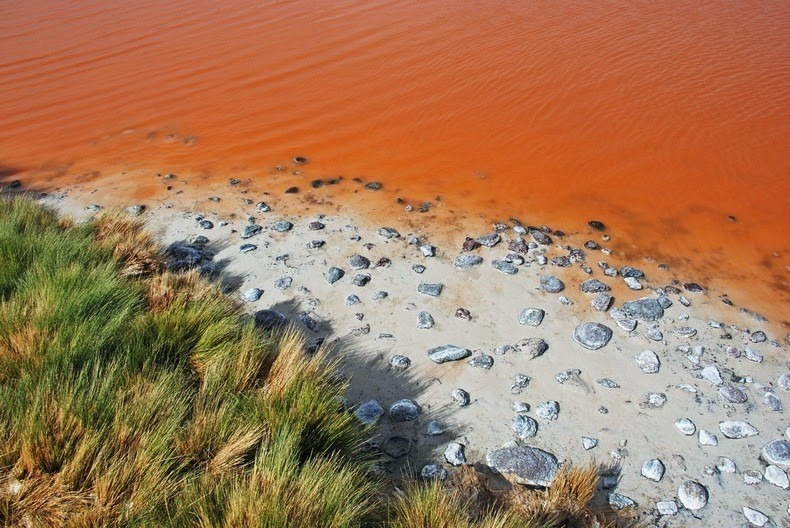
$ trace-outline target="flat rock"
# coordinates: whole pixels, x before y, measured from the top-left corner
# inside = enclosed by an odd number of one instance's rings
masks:
[[[436,363],[440,364],[446,362],[464,359],[472,355],[470,350],[452,345],[444,345],[439,347],[431,348],[427,353],[430,359]]]
[[[255,312],[254,317],[255,326],[269,330],[277,329],[283,327],[287,324],[287,319],[285,315],[277,311],[269,309],[266,309]]]
[[[656,508],[659,514],[663,516],[670,516],[678,514],[678,507],[676,502],[672,500],[668,501],[660,501],[656,502]]]
[[[753,426],[747,422],[734,420],[719,421],[719,429],[726,438],[733,439],[740,439],[758,435],[759,431]],[[790,457],[790,449],[788,449],[788,454]]]
[[[420,250],[424,257],[434,257],[436,254],[437,248],[429,244],[425,244],[421,246],[420,245]]]
[[[630,507],[635,506],[636,502],[631,498],[616,492],[613,492],[609,494],[607,499],[610,506],[615,510],[621,510]]]
[[[402,399],[392,404],[389,409],[389,413],[390,419],[394,422],[403,422],[416,420],[420,413],[420,408],[415,401],[408,399]]]
[[[723,382],[718,368],[712,365],[710,365],[703,368],[700,372],[701,376],[708,381],[716,385],[721,385]]]
[[[383,407],[375,400],[368,400],[358,406],[354,413],[357,419],[364,425],[373,425],[377,424],[384,413]]]
[[[378,235],[386,239],[400,238],[400,233],[393,228],[386,227],[382,227],[378,229]]]
[[[352,294],[346,296],[344,300],[345,305],[347,306],[351,306],[356,305],[361,303],[361,302],[360,298],[356,295]]]
[[[625,302],[621,308],[621,310],[626,316],[647,321],[655,321],[663,317],[664,313],[663,309],[656,299],[649,297],[644,297],[636,300]]]
[[[582,283],[580,287],[583,292],[588,293],[597,293],[609,291],[611,290],[611,287],[604,283],[596,279],[588,279]]]
[[[412,448],[412,441],[406,438],[398,436],[394,436],[387,439],[382,446],[382,450],[388,455],[394,458],[399,458],[409,453]]]
[[[688,480],[681,484],[678,490],[678,498],[683,506],[690,510],[698,510],[703,508],[707,504],[708,498],[708,491],[706,487],[696,481]]]
[[[293,282],[293,278],[289,276],[284,276],[275,280],[274,287],[279,290],[286,290],[291,286]]]
[[[573,340],[585,348],[592,350],[596,350],[605,346],[610,340],[612,336],[612,330],[608,327],[599,323],[591,322],[585,322],[576,327],[573,334]]]
[[[660,366],[660,361],[657,355],[651,350],[645,350],[635,356],[635,361],[643,373],[648,374],[654,374],[659,372]]]
[[[479,265],[483,262],[483,258],[477,255],[464,254],[457,257],[454,262],[456,267],[463,269],[471,268]]]
[[[640,278],[644,277],[644,273],[642,270],[629,266],[622,266],[619,271],[620,275],[626,278]]]
[[[597,310],[605,312],[610,308],[612,304],[614,299],[612,295],[606,292],[597,293],[591,301],[591,306]]]
[[[786,470],[790,468],[790,441],[783,439],[775,440],[767,444],[762,448],[760,458],[769,464],[774,465]]]
[[[538,423],[531,417],[521,414],[516,414],[512,420],[512,429],[517,436],[522,440],[523,440],[537,436],[538,427]]]
[[[757,510],[744,506],[742,506],[742,512],[744,516],[750,524],[754,526],[761,527],[765,526],[769,521],[770,523],[770,518],[761,512]]]
[[[719,397],[726,402],[731,403],[740,404],[746,402],[748,398],[745,392],[739,388],[731,384],[723,384],[718,391]]]
[[[290,221],[281,220],[276,222],[272,225],[272,229],[277,232],[283,233],[290,231],[293,227],[293,225]],[[250,227],[252,226],[247,226]]]
[[[700,445],[707,446],[714,446],[714,447],[718,445],[718,438],[713,434],[704,429],[700,429],[698,435],[698,441]]]
[[[482,246],[493,247],[498,244],[501,240],[501,236],[497,233],[492,233],[477,237],[476,242]]]
[[[773,411],[778,412],[782,412],[783,408],[781,400],[773,393],[767,392],[764,396],[764,401],[767,406]]]
[[[626,277],[625,276],[624,281],[628,288],[632,290],[638,291],[643,289],[643,285],[641,283],[637,278],[631,277]]]
[[[438,297],[441,293],[443,289],[443,284],[439,283],[420,283],[417,288],[418,292],[429,296]]]
[[[240,253],[248,253],[254,251],[258,249],[258,246],[254,244],[248,244],[250,243],[241,245],[239,249]]]
[[[555,276],[547,275],[540,275],[540,290],[549,293],[558,293],[564,290],[565,286],[563,282]]]
[[[552,241],[551,237],[539,230],[535,229],[529,229],[528,233],[533,239],[537,243],[543,245],[551,245]]]
[[[512,263],[505,260],[496,259],[491,262],[493,268],[505,274],[512,275],[517,274],[518,270],[517,266]]]
[[[582,437],[582,445],[585,450],[590,450],[594,448],[598,445],[598,439],[589,437]]]
[[[511,446],[488,451],[486,461],[489,466],[496,471],[513,475],[519,483],[526,485],[547,487],[551,485],[558,468],[558,462],[556,457],[550,453],[534,447]]]
[[[788,476],[786,471],[774,465],[770,465],[766,467],[764,476],[765,480],[776,486],[786,490],[786,489],[790,488],[790,479]]]
[[[537,326],[541,324],[545,315],[545,311],[541,309],[537,308],[526,308],[518,315],[518,322],[522,325]]]

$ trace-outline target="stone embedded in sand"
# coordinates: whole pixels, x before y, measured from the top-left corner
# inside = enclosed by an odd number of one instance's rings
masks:
[[[494,470],[501,473],[512,474],[518,483],[526,485],[549,487],[554,479],[558,468],[558,462],[554,455],[541,449],[532,447],[511,446],[497,449],[489,450],[486,457],[487,464]]]
[[[607,285],[596,279],[588,279],[582,283],[580,287],[583,292],[588,293],[597,293],[610,291],[611,287]]]
[[[762,331],[757,331],[753,333],[752,333],[749,338],[751,342],[756,343],[766,342],[767,338],[766,334]]]
[[[256,288],[250,288],[243,293],[242,299],[247,302],[254,302],[260,299],[263,293],[263,290]]]
[[[472,355],[470,350],[453,345],[444,345],[430,349],[427,353],[430,359],[436,363],[440,364],[446,362],[464,359]]]
[[[615,510],[619,510],[636,505],[636,502],[631,498],[621,494],[614,492],[608,495],[608,502],[611,507]]]
[[[311,230],[315,231],[319,230],[323,230],[326,226],[324,223],[317,221],[313,221],[308,224],[308,228]]]
[[[351,268],[355,270],[367,269],[370,265],[370,260],[364,256],[357,254],[353,254],[349,259],[348,263]]]
[[[511,394],[520,394],[522,390],[526,388],[529,384],[530,380],[529,376],[522,374],[516,374],[513,378],[511,385]]]
[[[443,289],[443,284],[439,283],[420,283],[417,288],[418,292],[429,296],[438,297],[441,293]]]
[[[663,516],[670,516],[678,514],[678,507],[675,501],[671,500],[669,501],[660,501],[656,502],[656,508],[659,514]]]
[[[279,220],[273,224],[272,229],[277,232],[284,233],[289,231],[293,228],[293,224],[291,222],[283,220]],[[247,227],[252,227],[251,225]]]
[[[352,284],[359,287],[363,287],[369,283],[372,277],[368,274],[355,274],[352,280]]]
[[[424,257],[434,257],[436,254],[436,247],[433,246],[429,244],[424,244],[419,248]]]
[[[547,293],[558,293],[562,291],[565,287],[564,283],[561,280],[554,276],[548,275],[540,275],[540,290],[541,290]]]
[[[695,481],[688,480],[684,482],[681,485],[678,490],[678,497],[682,505],[689,510],[698,510],[703,508],[707,504],[708,498],[708,491],[706,487]]]
[[[625,302],[620,309],[625,316],[640,319],[646,321],[655,321],[663,317],[664,313],[663,309],[656,299],[648,297],[644,297],[636,300]]]
[[[198,222],[199,227],[203,229],[208,230],[213,229],[214,225],[212,221],[206,220],[202,220]]]
[[[785,391],[790,392],[790,373],[783,373],[777,380],[777,384],[781,389]]]
[[[738,404],[746,402],[748,398],[745,392],[739,388],[731,384],[723,384],[719,389],[718,394],[725,402]]]
[[[455,260],[455,266],[462,269],[465,269],[480,265],[483,261],[483,258],[477,255],[459,255]]]
[[[336,282],[346,274],[342,269],[335,267],[331,267],[326,273],[325,277],[328,283],[332,284]]]
[[[759,527],[765,526],[769,521],[770,523],[770,518],[761,512],[757,510],[748,507],[742,506],[742,511],[744,516],[751,525]]]
[[[606,378],[604,378],[596,380],[596,383],[606,388],[615,389],[620,388],[620,385],[614,381],[610,379]]]
[[[613,296],[606,292],[601,292],[596,294],[594,298],[591,301],[590,305],[596,309],[596,310],[604,312],[608,310],[611,305],[613,301]]]
[[[132,205],[126,208],[125,210],[129,215],[134,216],[141,216],[146,209],[146,206],[141,204],[136,204],[138,205]]]
[[[382,227],[378,229],[378,235],[386,239],[400,238],[400,233],[393,228],[386,227]]]
[[[698,440],[701,445],[708,446],[714,446],[714,447],[718,445],[718,441],[717,437],[713,434],[704,429],[699,429]]]
[[[644,277],[644,273],[642,270],[629,266],[622,266],[619,271],[620,275],[626,278],[640,278]]]
[[[740,439],[758,435],[759,431],[753,426],[744,421],[730,420],[719,422],[719,429],[726,438],[735,439]]]
[[[500,235],[496,233],[491,233],[478,237],[476,240],[477,243],[483,246],[492,247],[499,243],[501,239]]]
[[[410,367],[412,361],[407,356],[396,354],[391,357],[389,361],[389,366],[396,370],[404,370]]]
[[[552,245],[552,239],[546,234],[539,230],[532,228],[534,229],[529,229],[528,233],[533,239],[537,243],[543,245]]]
[[[451,399],[459,406],[463,407],[469,405],[471,401],[471,398],[469,393],[463,389],[459,388],[453,390],[451,394]]]
[[[468,364],[473,367],[482,368],[488,370],[492,367],[494,363],[494,359],[491,355],[482,354],[468,361]]]
[[[646,350],[635,356],[635,361],[644,374],[651,374],[658,373],[660,368],[660,361],[657,355],[651,350]]]
[[[599,323],[591,322],[585,322],[576,327],[573,334],[573,338],[578,344],[590,350],[596,350],[605,346],[610,340],[612,336],[612,330],[606,326]]]
[[[395,436],[386,440],[382,446],[382,450],[391,457],[396,458],[402,457],[410,452],[412,448],[412,441],[403,437]]]
[[[545,311],[541,309],[537,308],[526,308],[518,315],[518,322],[522,325],[536,326],[540,325],[545,315]]]
[[[543,419],[552,421],[558,419],[559,407],[559,402],[551,400],[542,402],[536,406],[535,413],[538,417]]]
[[[594,438],[588,437],[582,437],[582,445],[585,450],[590,450],[594,448],[598,445],[598,440]]]
[[[781,400],[774,394],[769,392],[770,393],[765,393],[764,397],[764,401],[767,406],[773,411],[778,412],[782,412],[783,408]]]
[[[761,472],[754,470],[748,470],[744,471],[742,476],[744,483],[751,486],[758,484],[763,481],[763,476]]]
[[[512,429],[518,437],[523,440],[537,436],[538,424],[534,419],[528,416],[521,414],[516,414],[512,420]]]
[[[496,259],[491,262],[493,268],[501,272],[509,275],[513,275],[518,272],[518,268],[512,263],[505,260]]]
[[[287,319],[285,315],[277,311],[269,309],[266,309],[255,312],[254,317],[255,325],[261,328],[269,330],[270,329],[276,329],[285,326],[287,323]]]
[[[770,442],[762,448],[760,458],[769,464],[778,466],[786,470],[790,468],[790,441],[782,439]]]
[[[359,405],[354,413],[357,419],[364,425],[376,425],[384,413],[384,410],[376,400],[369,400]]]
[[[456,442],[449,443],[444,452],[444,457],[447,462],[453,466],[459,466],[466,463],[466,459],[464,449],[464,445]]]
[[[694,434],[696,431],[696,427],[694,423],[689,419],[684,417],[679,419],[675,421],[675,425],[678,430],[685,435],[689,436]]]
[[[292,277],[288,276],[284,276],[275,280],[274,287],[279,290],[283,290],[287,289],[291,286],[293,281]]]
[[[415,401],[408,399],[402,399],[392,404],[389,409],[389,413],[390,419],[394,422],[401,422],[412,421],[416,419],[420,413],[420,408]]]
[[[249,244],[244,244],[240,246],[239,251],[240,249],[240,253],[248,253],[257,250],[258,246],[254,244],[251,244],[247,243]]]
[[[356,295],[352,294],[346,296],[344,302],[346,306],[351,306],[356,305],[361,303],[361,302],[360,298]]]
[[[765,480],[778,487],[785,489],[790,488],[790,479],[788,476],[786,471],[774,465],[768,465],[765,470]]]
[[[434,327],[435,323],[433,318],[430,313],[424,311],[418,312],[418,328],[425,329],[429,329]]]
[[[654,458],[644,462],[641,471],[641,475],[646,478],[653,481],[658,482],[661,480],[665,472],[665,467],[661,460]]]

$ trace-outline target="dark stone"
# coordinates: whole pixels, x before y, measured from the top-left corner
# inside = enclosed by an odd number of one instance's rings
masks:
[[[602,222],[596,220],[592,220],[587,223],[589,227],[598,231],[605,231],[606,227]]]
[[[360,270],[369,268],[370,264],[370,260],[364,256],[357,254],[355,254],[350,257],[348,262],[350,267],[355,270]]]
[[[356,274],[352,280],[352,284],[359,287],[363,287],[369,283],[371,279],[371,276],[367,274]]]
[[[656,299],[644,297],[637,300],[625,302],[621,309],[626,316],[639,319],[646,321],[655,321],[664,316],[664,310]]]
[[[416,420],[421,411],[420,407],[415,401],[408,399],[402,399],[392,404],[389,409],[389,413],[390,419],[394,422],[403,422]]]
[[[312,180],[310,184],[312,188],[318,188],[322,187],[324,183],[322,180],[318,179],[314,180]]]
[[[426,267],[420,264],[415,264],[413,265],[412,266],[412,270],[417,273],[420,274],[422,274],[426,269]]]
[[[768,339],[767,338],[766,334],[762,331],[756,331],[750,335],[750,341],[754,343],[759,343],[764,342]]]
[[[606,292],[611,290],[610,286],[596,279],[588,279],[581,284],[581,290],[586,293],[593,293]]]
[[[213,229],[214,225],[211,221],[207,220],[202,220],[198,222],[199,227],[203,229],[208,230]]]
[[[240,246],[240,252],[243,253],[248,253],[256,250],[257,249],[257,245],[253,244],[244,244]]]
[[[555,256],[557,257],[552,257],[550,261],[552,265],[559,267],[568,267],[571,265],[570,258],[566,256]]]
[[[293,227],[293,224],[288,221],[282,220],[274,223],[272,227],[273,230],[282,233],[290,231]]]
[[[308,163],[309,159],[303,156],[297,156],[293,158],[293,162],[298,165],[300,165]]]
[[[462,246],[462,251],[467,252],[473,251],[481,246],[481,244],[470,237],[466,237],[466,238]]]
[[[557,472],[558,464],[556,457],[552,454],[537,448],[531,447],[514,446],[491,450],[487,453],[486,460],[488,465],[497,472],[512,474],[520,484],[545,487],[550,486]]]
[[[508,249],[511,251],[522,254],[526,254],[529,248],[527,244],[523,239],[519,237],[519,238],[512,240],[508,243]]]
[[[688,283],[683,284],[685,290],[691,293],[701,293],[705,291],[703,287],[696,283],[692,282]]]
[[[420,283],[417,289],[419,293],[435,297],[438,297],[441,293],[443,289],[443,284],[439,283]]]
[[[496,259],[492,261],[492,267],[497,270],[501,272],[509,275],[513,275],[518,272],[518,268],[513,264],[504,260]]]
[[[476,242],[483,246],[489,247],[493,247],[501,241],[500,235],[496,233],[491,233],[477,238]]]
[[[354,413],[357,419],[364,425],[376,425],[379,421],[384,412],[384,410],[376,400],[369,400],[359,405]]]
[[[584,243],[584,247],[589,250],[596,250],[600,249],[600,246],[595,241],[589,240]]]
[[[321,240],[311,240],[306,246],[310,249],[317,249],[321,247],[325,244],[325,241]]]
[[[386,239],[400,238],[400,233],[396,230],[392,228],[387,227],[383,227],[378,229],[378,235]]]
[[[409,453],[412,448],[412,444],[411,440],[399,436],[395,436],[386,440],[382,446],[382,450],[388,455],[394,458],[399,458]]]
[[[549,275],[540,275],[540,289],[545,292],[550,293],[558,293],[564,290],[564,284],[561,280],[556,277]]]
[[[345,275],[345,273],[342,269],[335,267],[331,267],[326,274],[326,279],[329,284],[333,284]]]
[[[472,319],[472,317],[471,313],[468,309],[462,308],[458,308],[455,313],[455,317],[461,319],[466,320],[468,321]]]
[[[244,227],[241,232],[241,238],[246,239],[251,237],[257,234],[262,231],[262,226],[256,224],[252,224]]]
[[[260,202],[256,205],[256,209],[260,212],[267,212],[271,211],[271,207],[267,204],[264,202]]]
[[[287,319],[285,315],[277,311],[269,309],[266,309],[255,312],[254,317],[255,325],[266,330],[274,330],[283,327],[287,324]]]
[[[321,230],[325,228],[325,224],[322,223],[318,221],[313,221],[308,224],[308,228],[311,230]]]
[[[552,239],[546,234],[536,229],[530,229],[529,232],[530,236],[539,244],[544,245],[552,245]]]
[[[370,182],[365,185],[365,188],[369,190],[376,191],[381,190],[382,186],[383,185],[379,182]]]
[[[642,270],[628,266],[623,266],[619,271],[620,275],[626,278],[641,278],[645,276]]]

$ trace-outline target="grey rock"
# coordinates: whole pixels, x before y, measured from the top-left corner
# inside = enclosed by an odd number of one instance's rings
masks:
[[[547,343],[541,338],[526,338],[519,343],[518,348],[532,359],[539,357],[547,351],[549,347]]]
[[[620,275],[627,278],[640,278],[644,277],[644,273],[640,269],[634,268],[630,266],[623,266],[619,271]]]
[[[559,298],[558,296],[558,301],[562,304],[566,306],[570,306],[574,304],[572,300],[565,296],[560,296]]]
[[[611,307],[614,297],[610,294],[605,292],[597,293],[591,301],[591,306],[595,308],[596,310],[605,312]]]
[[[786,372],[779,376],[777,380],[777,386],[786,392],[790,392],[790,372]]]
[[[431,348],[427,354],[431,360],[439,364],[450,361],[454,361],[467,358],[473,354],[470,350],[452,345],[444,345],[439,347]]]
[[[719,372],[718,368],[712,365],[710,365],[703,368],[700,372],[702,377],[715,385],[722,385],[723,381]]]
[[[733,420],[719,421],[719,429],[726,438],[733,439],[740,439],[758,435],[759,431],[749,423],[743,421]]]
[[[255,312],[254,317],[255,326],[267,330],[271,330],[283,327],[287,324],[287,319],[285,315],[277,311],[269,309],[266,309]]]
[[[307,247],[310,249],[317,249],[321,247],[325,244],[325,241],[321,240],[313,240],[307,243]]]
[[[242,299],[247,302],[254,302],[260,299],[263,293],[263,290],[256,288],[250,288],[243,293]]]
[[[744,483],[751,486],[758,484],[763,481],[763,475],[759,471],[753,470],[748,470],[743,472],[743,479]]]
[[[719,387],[718,394],[725,402],[738,404],[746,402],[748,398],[745,392],[736,386],[729,384],[725,384]]]
[[[518,272],[518,268],[514,264],[504,260],[496,259],[491,262],[493,268],[501,272],[509,275],[513,275]]]
[[[388,292],[384,291],[377,291],[373,296],[373,300],[380,300],[384,299],[388,297]]]
[[[765,480],[772,484],[785,490],[790,488],[790,479],[788,476],[786,471],[774,465],[768,465],[765,470]]]
[[[516,414],[512,420],[512,429],[517,436],[522,440],[523,440],[537,436],[538,424],[534,419],[528,416],[521,414]]]
[[[762,448],[760,458],[769,464],[774,465],[786,470],[790,468],[790,441],[783,439],[775,440],[767,444]]]
[[[318,330],[320,325],[318,321],[312,317],[309,313],[305,312],[300,314],[299,318],[302,323],[310,330],[314,332]]]
[[[581,290],[586,293],[597,293],[610,291],[611,287],[607,285],[596,279],[588,279],[581,284]]]
[[[530,408],[529,404],[525,402],[513,402],[512,407],[513,411],[519,414],[523,414],[529,412]]]
[[[214,226],[213,222],[204,219],[199,221],[198,224],[199,227],[206,230],[209,230],[214,228]]]
[[[663,516],[672,516],[678,514],[678,507],[676,502],[672,500],[667,501],[660,501],[656,502],[656,508],[659,514]]]
[[[773,393],[767,392],[764,396],[764,401],[767,406],[773,411],[778,412],[782,412],[783,408],[781,400]]]
[[[308,228],[311,230],[321,230],[325,228],[327,226],[323,223],[318,221],[313,221],[308,224]]]
[[[251,224],[245,226],[241,231],[240,235],[242,239],[247,239],[252,237],[261,232],[263,228],[257,224]]]
[[[264,202],[258,202],[257,206],[256,204],[256,209],[260,212],[269,212],[271,211],[271,207],[267,204]]]
[[[279,290],[283,290],[287,289],[291,286],[293,281],[292,277],[288,276],[284,276],[275,280],[274,287]]]
[[[657,301],[662,308],[662,309],[666,310],[667,309],[673,305],[672,301],[667,297],[665,295],[661,295],[657,300]]]
[[[659,372],[660,366],[660,361],[657,355],[651,350],[646,350],[635,356],[635,361],[644,374],[654,374]]]
[[[656,299],[648,297],[644,297],[636,300],[625,302],[620,310],[628,317],[639,319],[646,321],[655,321],[663,317],[664,313],[663,309]]]
[[[448,472],[443,466],[435,464],[426,464],[422,469],[420,473],[420,477],[425,480],[446,480],[448,476]]]
[[[400,422],[413,421],[419,416],[421,409],[415,401],[408,399],[402,399],[392,404],[389,409],[389,413],[390,419],[394,422]]]
[[[621,386],[614,381],[610,379],[607,378],[597,379],[596,383],[606,388],[614,389],[619,388]]]
[[[396,354],[391,357],[389,361],[389,366],[396,370],[404,370],[410,367],[412,361],[407,356]]]
[[[697,481],[687,480],[681,484],[678,490],[678,498],[683,506],[688,509],[693,511],[701,509],[708,503],[708,489]]]
[[[555,276],[547,275],[540,275],[540,290],[541,290],[547,293],[558,293],[564,290],[565,286],[563,282]]]
[[[556,457],[550,453],[534,447],[509,446],[488,451],[486,458],[487,465],[499,473],[512,474],[519,483],[526,485],[547,487],[551,485],[558,468],[558,463]]]
[[[429,436],[438,436],[443,435],[444,431],[439,422],[434,420],[428,423],[426,434]]]
[[[396,230],[392,228],[386,227],[382,227],[378,229],[378,235],[386,239],[400,238],[400,233]]]
[[[691,327],[685,326],[674,328],[673,332],[677,335],[684,338],[691,338],[697,334],[697,330]]]
[[[248,253],[257,250],[258,246],[254,244],[244,244],[240,246],[240,253]]]
[[[522,390],[526,388],[529,384],[530,380],[529,376],[522,374],[516,374],[513,378],[511,385],[511,394],[520,394]]]
[[[735,463],[732,459],[725,457],[718,457],[716,464],[716,469],[721,473],[734,474],[737,469]]]
[[[552,239],[546,234],[536,229],[529,229],[528,233],[533,239],[536,243],[543,245],[552,245]]]
[[[522,325],[536,326],[540,325],[545,315],[545,311],[541,309],[537,308],[526,308],[518,315],[518,322]]]
[[[616,324],[621,328],[629,332],[631,332],[635,330],[637,326],[637,320],[630,318],[625,318],[616,320]]]
[[[483,262],[483,258],[477,255],[464,254],[459,256],[455,258],[455,266],[462,269],[466,269],[474,267],[479,265]]]
[[[749,347],[745,347],[744,352],[744,356],[749,360],[760,364],[763,360],[763,356],[761,354]]]
[[[546,255],[539,254],[535,256],[535,260],[538,264],[542,266],[547,264],[548,260],[545,256]]]
[[[355,270],[360,270],[369,268],[370,264],[370,260],[364,256],[357,254],[353,254],[349,259],[348,263],[351,268]]]
[[[696,283],[690,282],[691,283],[686,283],[683,285],[685,290],[691,293],[701,293],[705,291],[703,287]]]
[[[449,443],[444,452],[444,457],[447,462],[453,466],[459,466],[466,463],[466,459],[464,449],[464,445],[456,442]]]
[[[630,507],[635,506],[636,502],[631,498],[616,492],[613,492],[608,495],[608,502],[611,507],[615,510],[621,510]]]
[[[491,233],[477,238],[476,240],[480,245],[488,247],[493,247],[498,244],[501,240],[500,234],[495,233]]]
[[[639,280],[633,277],[626,277],[625,276],[624,281],[628,287],[632,290],[637,290],[635,291],[641,290],[643,289],[643,285],[641,284]]]
[[[559,383],[575,392],[582,394],[590,394],[592,391],[591,387],[581,378],[581,370],[577,369],[567,369],[556,374],[555,378]]]
[[[430,313],[424,311],[418,312],[418,328],[425,329],[429,329],[434,327],[435,323],[433,318]]]
[[[359,405],[354,413],[357,419],[364,425],[373,425],[377,424],[384,413],[384,410],[376,400],[371,399]]]
[[[593,438],[589,437],[582,437],[582,445],[585,450],[590,450],[594,448],[598,445],[598,439]]]
[[[439,283],[420,283],[417,289],[419,293],[435,297],[438,297],[441,293],[443,289],[443,284]]]
[[[372,277],[368,274],[355,274],[352,280],[352,284],[359,287],[365,287],[370,281]]]
[[[535,409],[535,413],[538,417],[543,419],[552,421],[557,419],[559,411],[559,405],[557,401],[544,401],[537,405]]]
[[[767,338],[766,334],[762,331],[756,331],[751,334],[749,338],[751,342],[756,343],[766,342]]]
[[[493,366],[494,362],[494,358],[489,355],[482,354],[468,361],[468,364],[473,367],[482,368],[488,370]]]
[[[387,439],[382,446],[382,450],[388,455],[394,458],[399,458],[409,453],[412,448],[412,441],[406,438],[398,436],[394,436]]]
[[[591,322],[586,322],[577,326],[574,331],[573,336],[574,341],[586,348],[590,350],[596,350],[605,346],[610,340],[612,336],[612,330],[606,326],[599,323]]]
[[[457,388],[451,392],[451,399],[458,405],[462,407],[467,406],[471,403],[471,398],[469,393],[461,388]]]
[[[420,246],[420,250],[425,257],[434,257],[436,254],[436,249],[434,246],[427,244]]]
[[[714,446],[714,447],[718,445],[718,441],[717,437],[713,434],[704,429],[700,429],[698,435],[698,441],[701,445],[708,446]]]
[[[696,431],[696,427],[694,423],[690,419],[686,418],[682,418],[675,421],[675,425],[678,430],[685,435],[689,436],[694,434]]]
[[[757,510],[744,506],[742,506],[742,512],[744,516],[751,525],[759,527],[763,527],[770,522],[770,518],[763,513]]]
[[[346,297],[344,301],[344,302],[346,306],[351,306],[356,305],[361,303],[360,299],[357,295],[351,294],[347,296]]]
[[[282,220],[276,222],[272,225],[272,229],[277,232],[284,233],[289,231],[293,228],[293,224],[291,222]],[[247,227],[252,227],[251,225]]]
[[[644,462],[641,469],[641,475],[646,478],[653,481],[658,482],[661,480],[665,472],[665,467],[661,460],[654,458]]]
[[[330,267],[325,276],[328,283],[331,284],[335,283],[345,275],[345,273],[342,269],[335,267]]]
[[[666,394],[662,393],[654,392],[649,392],[646,397],[645,401],[639,405],[641,408],[650,409],[657,409],[662,407],[667,402],[667,398]]]
[[[141,216],[146,209],[146,206],[141,204],[136,204],[138,205],[132,205],[126,208],[125,210],[129,215],[134,216]]]

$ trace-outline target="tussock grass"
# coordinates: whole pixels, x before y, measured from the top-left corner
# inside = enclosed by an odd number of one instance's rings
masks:
[[[292,329],[275,334],[263,332],[241,316],[239,306],[196,272],[166,272],[159,247],[138,223],[117,215],[104,215],[90,224],[76,225],[26,199],[0,200],[0,525],[11,527],[244,527],[343,528],[377,526],[397,528],[490,528],[594,526],[593,521],[610,522],[593,498],[598,476],[593,469],[563,470],[550,490],[536,492],[517,487],[505,494],[489,492],[484,478],[469,468],[461,468],[450,483],[415,484],[388,501],[383,486],[369,475],[369,462],[359,448],[370,433],[359,425],[341,403],[347,386],[334,375],[335,365],[320,354],[306,355],[304,338]]]

